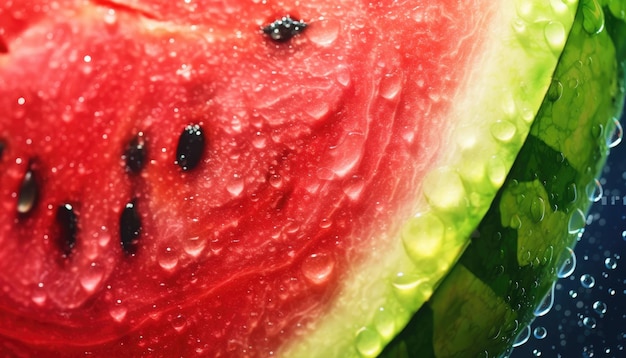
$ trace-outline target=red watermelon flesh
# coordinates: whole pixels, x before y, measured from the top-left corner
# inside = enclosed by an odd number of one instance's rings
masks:
[[[373,252],[384,252],[391,235],[409,214],[422,178],[435,161],[451,125],[445,119],[477,53],[481,50],[484,24],[491,16],[491,1],[478,1],[471,5],[481,11],[468,11],[468,5],[457,1],[381,1],[377,3],[346,1],[285,2],[263,1],[7,1],[0,5],[0,135],[3,144],[0,181],[0,337],[0,349],[13,355],[117,354],[155,356],[268,356],[282,344],[307,331],[328,312],[343,280]],[[177,142],[188,125],[200,125],[206,141],[198,166],[184,171],[176,162]],[[275,42],[261,28],[286,15],[305,22],[307,27],[286,42]],[[134,251],[120,246],[121,216],[131,202],[142,224]],[[143,167],[136,174],[125,167],[125,150],[138,137],[147,153]],[[57,220],[57,207],[70,204],[76,219],[75,235]],[[32,201],[24,193],[24,181],[34,181],[37,198]]]

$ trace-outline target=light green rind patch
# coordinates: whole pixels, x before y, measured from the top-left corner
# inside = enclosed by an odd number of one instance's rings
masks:
[[[537,180],[529,182],[523,182],[516,185],[509,186],[503,191],[499,205],[500,210],[502,227],[517,230],[517,261],[519,266],[542,263],[540,258],[546,257],[546,253],[551,252],[554,243],[549,238],[559,235],[555,230],[561,229],[561,223],[567,222],[567,215],[561,211],[552,211],[550,207],[550,200],[545,187]],[[544,240],[538,239],[543,236]],[[547,256],[552,258],[551,254]]]
[[[449,132],[442,135],[448,141],[440,144],[444,149],[422,182],[421,191],[415,195],[415,205],[407,222],[396,232],[390,232],[393,244],[390,248],[372,248],[370,259],[349,273],[342,291],[328,315],[320,319],[305,335],[296,338],[279,353],[286,357],[373,357],[379,354],[387,343],[402,329],[413,315],[431,296],[435,288],[448,273],[468,244],[470,235],[485,214],[504,180],[529,132],[531,124],[551,83],[551,78],[574,18],[577,1],[520,0],[492,2],[499,9],[486,30],[486,48],[481,52],[454,98],[455,108],[443,119],[449,123]],[[372,242],[385,242],[377,238],[371,238]]]

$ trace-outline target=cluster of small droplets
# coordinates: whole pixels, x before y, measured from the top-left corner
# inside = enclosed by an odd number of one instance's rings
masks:
[[[591,214],[586,216],[576,212],[570,219],[570,233],[578,235],[577,254],[570,248],[557,273],[560,279],[535,311],[537,317],[533,323],[522,331],[517,337],[511,357],[545,356],[612,357],[625,356],[624,347],[626,339],[626,330],[623,323],[626,318],[623,302],[626,291],[618,288],[626,284],[626,276],[620,253],[626,249],[626,203],[623,190],[613,188],[612,180],[601,178],[590,183],[585,189],[588,200],[594,203]],[[610,158],[618,158],[626,156],[626,148],[617,145],[622,141],[623,132],[620,123],[615,119],[615,130],[607,134],[607,146],[612,149],[608,164],[603,173],[605,177],[622,175],[615,180],[626,179],[626,164],[622,161],[612,162]],[[549,300],[554,300],[550,312],[542,310],[548,305]]]

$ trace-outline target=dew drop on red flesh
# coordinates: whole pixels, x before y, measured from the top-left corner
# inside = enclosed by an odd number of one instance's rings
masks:
[[[67,203],[57,207],[56,218],[56,222],[59,228],[58,244],[64,256],[69,256],[76,243],[78,228],[78,218],[73,206]]]
[[[284,42],[289,40],[293,37],[303,32],[308,25],[302,21],[293,19],[288,15],[276,20],[267,26],[263,27],[263,32],[270,37],[273,41],[280,42]]]
[[[31,164],[28,169],[24,175],[19,191],[18,195],[17,208],[18,213],[23,215],[29,213],[34,207],[36,203],[38,197],[39,191],[37,184],[35,172]]]
[[[127,203],[120,217],[120,239],[123,250],[128,254],[132,255],[136,253],[138,240],[141,230],[141,219],[137,211],[136,199],[128,203]]]
[[[136,174],[140,172],[143,168],[145,164],[146,154],[146,149],[144,136],[142,132],[139,132],[129,143],[126,148],[122,157],[124,161],[126,170],[131,173]]]
[[[179,138],[177,147],[176,158],[176,164],[180,166],[183,171],[193,170],[199,163],[202,158],[205,145],[205,137],[204,132],[201,126],[197,124],[188,125],[182,132]]]

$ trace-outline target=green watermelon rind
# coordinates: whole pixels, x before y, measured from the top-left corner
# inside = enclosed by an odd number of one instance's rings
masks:
[[[383,352],[383,357],[487,357],[498,356],[509,350],[518,335],[535,317],[537,307],[543,307],[542,302],[552,289],[560,268],[582,233],[587,212],[595,198],[596,179],[606,159],[616,124],[622,110],[626,77],[626,2],[585,0],[581,4],[550,88],[528,137],[506,181],[463,255],[426,304],[422,306],[406,328]]]
[[[443,137],[449,139],[432,169],[423,180],[420,192],[416,194],[414,213],[394,234],[396,244],[387,252],[372,252],[371,259],[352,271],[329,314],[320,318],[300,336],[294,338],[277,355],[289,357],[375,357],[398,334],[421,306],[430,299],[433,292],[457,261],[469,243],[470,235],[489,208],[527,137],[532,123],[548,89],[575,16],[577,1],[547,2],[542,0],[522,1],[499,2],[487,44],[454,100],[459,104],[447,118],[461,118]]]

